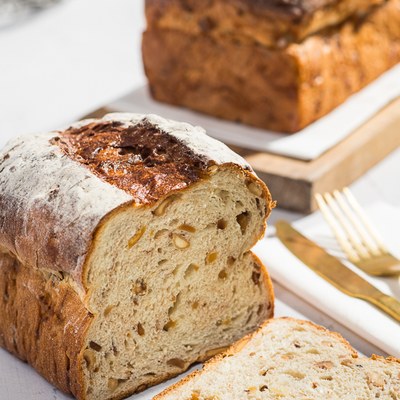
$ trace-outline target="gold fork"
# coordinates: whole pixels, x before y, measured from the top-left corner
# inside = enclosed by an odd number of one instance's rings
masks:
[[[323,216],[329,225],[342,249],[349,260],[359,268],[369,274],[377,276],[393,276],[400,275],[400,260],[393,256],[387,249],[379,235],[374,228],[354,196],[348,188],[344,188],[342,192],[335,190],[333,194],[327,193],[323,194],[316,194],[315,198]]]

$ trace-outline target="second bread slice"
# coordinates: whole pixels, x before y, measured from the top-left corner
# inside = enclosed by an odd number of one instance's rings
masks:
[[[293,400],[334,399],[358,400],[375,399],[396,400],[400,399],[400,362],[392,358],[386,359],[375,356],[371,358],[359,357],[354,349],[339,335],[309,322],[285,318],[267,321],[260,330],[236,343],[225,353],[211,360],[200,372],[196,371],[174,386],[154,398],[154,400],[200,400],[289,399]]]

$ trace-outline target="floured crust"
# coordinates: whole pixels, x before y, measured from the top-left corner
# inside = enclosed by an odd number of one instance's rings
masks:
[[[126,128],[122,122],[110,121],[90,124],[79,128],[70,128],[59,135],[53,142],[59,146],[64,153],[87,168],[102,180],[125,191],[132,196],[136,204],[151,204],[172,191],[182,189],[202,178],[206,173],[209,161],[182,146],[173,136],[167,135],[152,125],[147,123]],[[192,163],[194,168],[187,168]]]
[[[155,118],[138,119],[126,118],[120,113],[118,121],[115,114],[110,121],[102,120],[77,127],[72,127],[63,132],[53,139],[52,143],[59,147],[68,157],[84,166],[101,179],[119,188],[128,193],[136,204],[152,204],[171,192],[183,189],[207,176],[209,167],[221,161],[236,159],[239,165],[243,165],[245,169],[250,169],[240,158],[233,154],[228,154],[228,150],[223,145],[215,149],[217,143],[207,143],[204,131],[185,124],[158,124]]]
[[[118,207],[133,203],[140,206],[154,204],[164,196],[206,178],[208,166],[216,164],[236,164],[252,175],[251,168],[243,159],[221,143],[207,136],[202,128],[164,119],[153,115],[127,114],[110,114],[99,120],[82,121],[65,131],[23,137],[9,143],[0,155],[0,243],[17,257],[23,264],[44,269],[67,272],[81,287],[83,266],[92,242],[94,232],[101,220]],[[123,170],[116,174],[104,168],[102,174],[94,173],[85,165],[79,150],[79,140],[67,151],[58,145],[63,141],[56,138],[69,137],[75,132],[92,133],[85,127],[95,127],[108,138],[107,129],[111,129],[112,134],[131,129],[138,125],[144,125],[158,132],[159,136],[165,138],[165,144],[172,140],[177,149],[175,153],[186,154],[178,169],[171,164],[171,174],[153,174],[153,180],[146,180],[151,174],[151,167],[139,160],[137,168],[139,187],[127,188]],[[162,171],[164,155],[161,151],[152,155],[152,162],[159,164]],[[100,134],[97,139],[101,148]],[[105,131],[101,132],[101,127],[105,127]],[[127,156],[119,155],[121,159]],[[108,167],[113,168],[112,162]]]
[[[79,284],[81,270],[92,236],[92,232],[103,216],[120,205],[130,201],[132,197],[123,191],[95,177],[87,170],[66,156],[55,146],[50,143],[57,133],[50,133],[39,135],[22,137],[8,144],[0,156],[0,244],[16,255],[23,264],[31,267],[68,272]]]

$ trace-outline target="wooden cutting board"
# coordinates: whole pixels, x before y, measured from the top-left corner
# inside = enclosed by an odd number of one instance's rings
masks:
[[[283,156],[248,150],[234,146],[229,146],[245,158],[267,184],[279,207],[303,213],[310,213],[316,209],[316,204],[314,198],[315,193],[327,192],[342,188],[350,184],[387,156],[392,151],[400,147],[400,98],[391,103],[345,139],[315,160],[309,161],[303,161]],[[109,112],[119,111],[106,106],[95,111],[86,117],[100,117]]]

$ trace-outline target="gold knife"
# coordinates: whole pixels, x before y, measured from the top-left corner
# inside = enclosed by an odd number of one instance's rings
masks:
[[[285,221],[278,221],[276,224],[276,235],[287,248],[299,259],[307,266],[324,279],[341,291],[347,295],[368,301],[386,313],[399,322],[400,322],[400,302],[390,296],[385,294],[343,264],[337,259],[326,252],[326,251],[294,229],[290,224]]]

